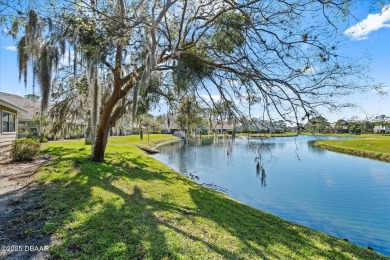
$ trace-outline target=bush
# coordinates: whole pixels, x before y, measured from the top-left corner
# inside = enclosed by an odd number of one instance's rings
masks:
[[[85,138],[85,145],[92,145],[92,139],[90,138]]]
[[[40,142],[32,139],[24,138],[20,138],[22,139],[17,139],[13,141],[11,151],[11,158],[15,161],[30,161],[32,160],[39,155],[40,149]]]
[[[39,139],[40,143],[47,143],[48,141],[49,140],[45,137],[40,137]]]

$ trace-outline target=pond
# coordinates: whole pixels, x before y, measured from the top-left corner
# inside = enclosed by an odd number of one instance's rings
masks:
[[[154,157],[179,172],[192,178],[197,182],[203,184],[212,184],[224,190],[227,195],[241,202],[288,220],[326,233],[365,247],[369,246],[376,251],[389,256],[390,252],[390,163],[363,158],[333,152],[314,147],[314,141],[320,137],[306,136],[262,139],[253,139],[237,138],[233,141],[229,139],[212,139],[204,140],[196,145],[182,142],[160,147],[161,152]]]

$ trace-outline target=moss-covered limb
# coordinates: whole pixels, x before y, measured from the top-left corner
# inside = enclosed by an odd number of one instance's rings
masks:
[[[382,255],[325,234],[291,223],[269,214],[240,203],[220,193],[208,189],[173,171],[163,164],[138,149],[133,143],[139,137],[117,137],[109,139],[105,163],[93,163],[88,158],[90,146],[84,146],[83,141],[71,141],[50,143],[46,144],[46,151],[52,154],[54,159],[40,170],[39,179],[43,186],[47,222],[44,231],[53,233],[58,243],[49,248],[53,257],[64,259],[238,259],[386,259]],[[162,140],[161,136],[150,135],[152,141]]]
[[[363,157],[370,158],[383,161],[390,162],[390,137],[386,136],[376,136],[376,138],[368,139],[369,138],[364,139],[360,138],[351,140],[327,140],[319,141],[315,142],[315,145],[322,148],[333,151]]]

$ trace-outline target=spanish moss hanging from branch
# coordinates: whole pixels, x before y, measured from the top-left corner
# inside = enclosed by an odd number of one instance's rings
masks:
[[[52,81],[52,77],[53,65],[57,68],[59,58],[59,54],[57,49],[54,45],[45,44],[41,49],[40,57],[39,62],[38,79],[41,89],[42,98],[41,102],[41,107],[42,111],[46,110],[48,105],[51,88]]]
[[[23,75],[25,88],[27,87],[27,80],[28,62],[28,58],[27,45],[26,36],[23,36],[20,40],[17,47],[18,68],[19,70],[19,83],[21,80]]]

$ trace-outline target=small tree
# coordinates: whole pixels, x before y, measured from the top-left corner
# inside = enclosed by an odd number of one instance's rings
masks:
[[[349,123],[345,120],[343,119],[339,119],[335,124],[335,128],[336,132],[343,133],[347,131],[349,127]]]
[[[176,119],[178,124],[184,129],[185,129],[188,134],[192,134],[193,130],[197,128],[202,124],[203,120],[203,110],[199,105],[199,104],[194,96],[186,96],[181,102],[177,111]]]
[[[313,132],[323,133],[329,125],[327,119],[321,116],[317,116],[312,118],[311,118],[307,124],[306,124],[305,128],[310,131]]]

